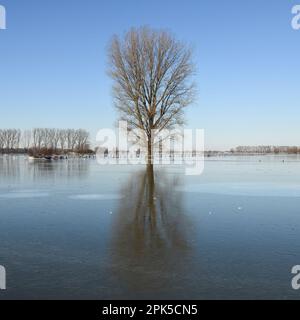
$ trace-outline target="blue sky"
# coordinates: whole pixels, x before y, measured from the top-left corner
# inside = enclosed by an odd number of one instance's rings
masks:
[[[300,57],[300,32],[291,28],[291,9],[296,4],[300,4],[300,0],[214,0],[159,0],[112,0],[108,1],[94,0],[79,1],[75,0],[0,0],[0,4],[7,8],[7,30],[0,30],[0,128],[65,127],[84,128],[90,130],[93,140],[98,128],[112,127],[117,116],[113,109],[110,80],[107,74],[107,47],[112,34],[122,34],[131,27],[144,25],[171,30],[177,38],[191,44],[195,50],[194,59],[197,65],[196,81],[199,93],[196,103],[190,107],[186,114],[189,128],[205,128],[206,149],[226,149],[239,145],[275,144],[280,145],[300,145],[300,90],[299,85]]]

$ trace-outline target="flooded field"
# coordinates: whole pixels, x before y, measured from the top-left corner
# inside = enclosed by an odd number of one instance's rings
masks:
[[[93,159],[78,159],[47,162],[41,161],[30,162],[23,156],[0,156],[0,264],[7,269],[7,291],[0,291],[0,299],[72,299],[273,299],[300,299],[300,293],[291,288],[291,268],[300,263],[300,158],[293,156],[269,156],[206,158],[204,174],[197,176],[185,176],[183,167],[171,166],[156,166],[153,171],[143,166],[101,166]]]

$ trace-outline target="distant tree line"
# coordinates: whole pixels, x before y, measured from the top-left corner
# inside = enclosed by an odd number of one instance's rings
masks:
[[[70,152],[85,153],[90,152],[89,137],[89,133],[83,129],[74,130],[76,129],[66,129],[44,128],[34,128],[36,129],[22,131],[18,129],[0,129],[0,153],[20,153],[27,152],[32,154],[39,153],[65,153]]]
[[[232,149],[231,150],[232,153],[253,154],[277,154],[281,153],[290,154],[300,154],[300,147],[294,146],[239,146],[239,147]]]
[[[0,150],[2,151],[6,151],[15,150],[19,149],[20,145],[21,135],[21,130],[17,129],[0,129]]]

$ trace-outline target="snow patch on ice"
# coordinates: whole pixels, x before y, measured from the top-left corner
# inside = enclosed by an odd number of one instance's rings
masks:
[[[70,199],[77,200],[101,200],[99,201],[108,200],[118,200],[123,198],[123,196],[116,194],[83,194],[79,195],[73,195],[69,197]]]

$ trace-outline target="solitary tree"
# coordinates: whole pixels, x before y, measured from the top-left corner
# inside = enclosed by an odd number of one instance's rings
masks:
[[[164,129],[170,129],[176,125],[183,125],[183,109],[193,102],[194,94],[194,85],[191,80],[194,70],[194,66],[191,59],[191,50],[182,43],[178,41],[169,33],[165,31],[157,31],[144,27],[137,29],[131,29],[121,40],[118,36],[114,36],[111,42],[109,53],[110,63],[110,74],[113,80],[113,90],[115,101],[115,105],[120,115],[120,120],[127,121],[129,130],[137,128],[143,131],[148,152],[148,163],[152,163],[152,152],[154,137],[153,131],[158,133]]]

